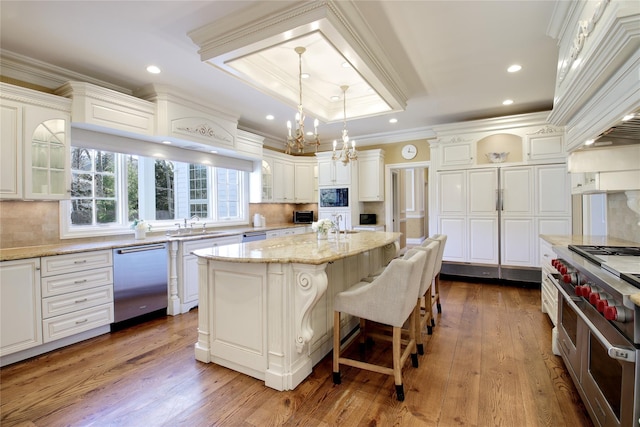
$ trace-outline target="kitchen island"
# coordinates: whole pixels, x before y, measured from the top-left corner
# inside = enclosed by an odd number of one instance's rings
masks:
[[[311,233],[197,250],[199,273],[198,341],[195,346],[195,359],[207,363],[212,362],[265,381],[266,386],[279,390],[292,390],[311,373],[313,366],[332,350],[333,328],[333,296],[348,288],[379,268],[398,252],[401,233],[363,231],[344,235],[328,240],[318,240],[315,233]],[[345,317],[342,329],[348,333],[357,325],[358,319]]]

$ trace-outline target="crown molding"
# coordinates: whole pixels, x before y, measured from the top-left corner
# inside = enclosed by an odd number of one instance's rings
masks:
[[[130,95],[132,90],[116,85],[59,67],[31,58],[5,50],[0,49],[0,69],[2,75],[10,78],[50,89],[56,89],[63,85],[69,81],[82,81]]]

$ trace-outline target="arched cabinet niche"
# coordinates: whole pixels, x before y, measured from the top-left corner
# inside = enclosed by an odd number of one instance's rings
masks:
[[[523,160],[522,138],[518,135],[506,133],[500,133],[485,137],[477,141],[476,150],[476,164],[490,164],[494,163],[489,158],[488,153],[509,153],[504,161],[505,162],[522,162]]]

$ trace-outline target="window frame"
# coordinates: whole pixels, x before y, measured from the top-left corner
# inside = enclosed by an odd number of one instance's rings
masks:
[[[208,200],[209,217],[199,219],[212,228],[248,224],[249,200],[249,172],[238,169],[201,164],[207,168]],[[59,222],[61,239],[107,236],[126,234],[133,234],[128,216],[127,167],[126,162],[127,154],[102,148],[97,148],[93,150],[113,152],[116,156],[116,196],[117,206],[116,210],[117,222],[108,224],[86,225],[71,225],[71,199],[60,202],[60,209]],[[239,184],[238,217],[229,219],[218,219],[217,214],[217,203],[216,172],[217,168],[238,170]],[[162,232],[176,229],[176,223],[180,223],[186,218],[190,223],[190,217],[181,218],[165,220],[145,220],[151,227],[151,232]],[[147,158],[151,161],[160,160],[142,155],[138,155],[138,168]],[[189,164],[200,164],[195,162],[186,162],[178,160],[176,162],[185,164],[188,175]],[[190,213],[190,190],[187,189],[187,207]],[[179,199],[175,198],[177,216]],[[72,146],[79,149],[88,148],[81,146]],[[142,213],[141,203],[139,200],[139,208]],[[188,180],[187,184],[188,188],[190,184]],[[145,193],[139,190],[139,194]]]

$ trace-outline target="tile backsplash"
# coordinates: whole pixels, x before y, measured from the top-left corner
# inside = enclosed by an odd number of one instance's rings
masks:
[[[25,201],[1,201],[0,206],[0,248],[8,248],[43,245],[60,243],[59,234],[59,202]]]
[[[607,227],[608,235],[614,237],[640,243],[640,217],[628,207],[626,193],[620,192],[607,194]]]

